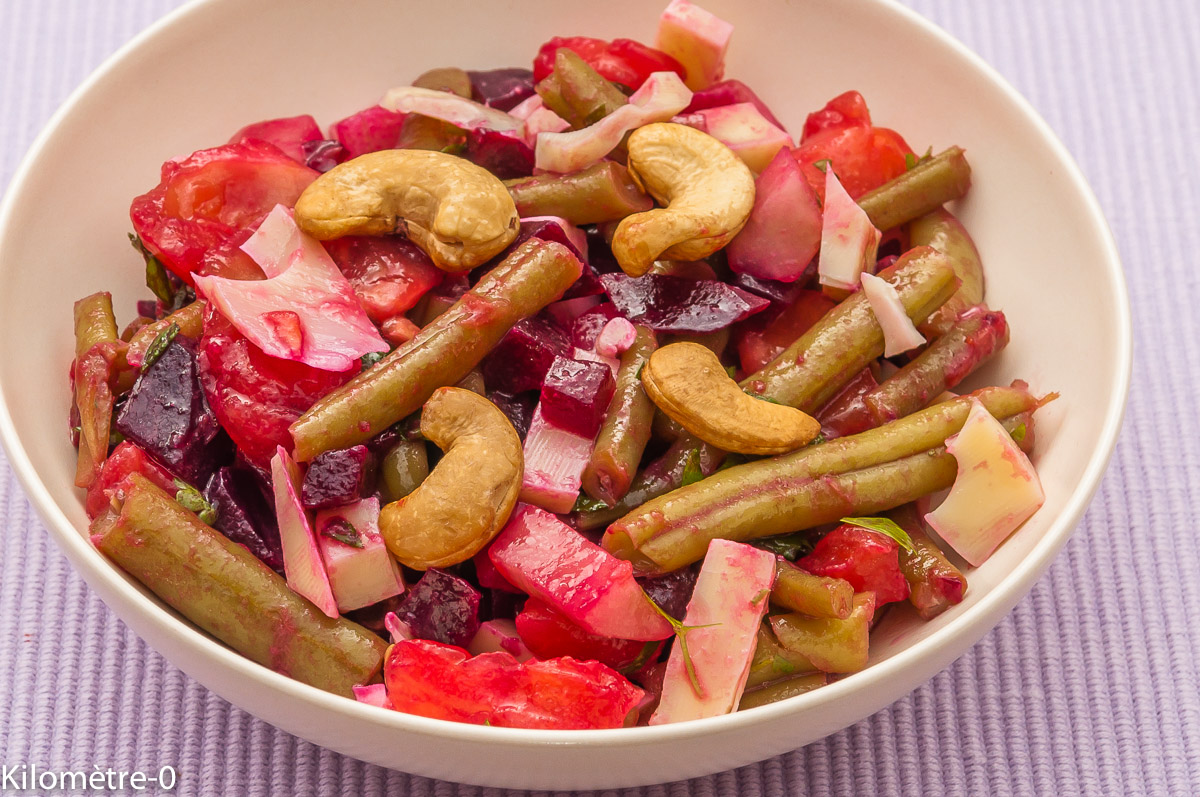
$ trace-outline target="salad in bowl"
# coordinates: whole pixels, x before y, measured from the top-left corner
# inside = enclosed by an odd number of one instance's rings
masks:
[[[1048,400],[1019,383],[952,392],[1009,342],[1005,313],[987,306],[983,266],[968,231],[945,206],[969,192],[970,168],[961,148],[923,152],[874,120],[858,91],[842,92],[789,132],[751,87],[724,73],[732,25],[686,0],[671,0],[651,46],[629,39],[553,38],[534,53],[531,68],[434,68],[325,130],[309,115],[253,122],[216,145],[164,163],[159,184],[131,200],[132,241],[144,264],[148,293],[123,328],[107,292],[76,302],[71,428],[94,546],[166,603],[234,651],[293,679],[388,710],[472,724],[567,730],[678,723],[744,710],[804,693],[869,666],[870,629],[891,610],[932,618],[963,600],[970,575],[1045,499],[1031,459],[1037,412]]]

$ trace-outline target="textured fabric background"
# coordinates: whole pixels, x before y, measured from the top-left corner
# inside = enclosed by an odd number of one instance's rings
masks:
[[[1079,530],[1047,574],[1011,615],[954,665],[898,703],[841,733],[770,761],[716,776],[628,792],[647,795],[1012,794],[1200,794],[1200,620],[1200,557],[1190,500],[1200,487],[1200,433],[1194,393],[1200,384],[1195,254],[1200,248],[1200,171],[1194,154],[1200,138],[1200,2],[1184,0],[908,0],[911,6],[953,33],[1003,73],[1047,119],[1083,167],[1114,229],[1126,264],[1133,302],[1137,360],[1125,431],[1103,485]],[[33,763],[46,768],[178,769],[178,795],[473,795],[498,792],[437,782],[372,767],[305,743],[252,718],[191,681],[137,639],[88,591],[44,533],[2,458],[0,463],[0,764]],[[40,127],[66,95],[109,53],[174,6],[178,0],[0,0],[0,182],[6,183]]]

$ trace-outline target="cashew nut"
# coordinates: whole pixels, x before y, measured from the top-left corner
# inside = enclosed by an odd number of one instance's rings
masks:
[[[648,396],[667,415],[700,439],[726,451],[746,454],[765,455],[781,454],[799,448],[814,439],[820,431],[820,424],[802,411],[756,398],[744,392],[728,374],[715,354],[704,346],[690,342],[679,342],[657,349],[643,368],[642,382]]]
[[[707,257],[727,245],[745,224],[755,200],[755,184],[752,172],[727,146],[707,134],[693,128],[673,123],[654,123],[635,130],[628,139],[628,169],[636,183],[665,207],[631,215],[621,221],[612,240],[612,250],[622,269],[633,277],[644,275],[656,260],[697,260]]]
[[[494,404],[473,392],[459,388],[443,387],[434,392],[422,410],[420,433],[443,449],[444,455],[427,477],[411,494],[385,506],[380,515],[380,532],[390,552],[402,563],[417,570],[453,565],[465,561],[485,546],[505,525],[516,503],[523,477],[522,443],[511,423]]]
[[[422,248],[439,268],[450,272],[465,271],[482,264],[503,251],[516,237],[520,221],[513,201],[505,185],[488,171],[458,157],[435,151],[394,149],[365,154],[335,167],[313,181],[297,200],[294,216],[299,228],[321,241],[349,235],[369,235],[404,234]]]

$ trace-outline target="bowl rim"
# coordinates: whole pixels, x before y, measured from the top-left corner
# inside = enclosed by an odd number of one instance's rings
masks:
[[[897,0],[872,0],[884,10],[896,14],[968,62],[1012,103],[1064,167],[1064,176],[1081,199],[1104,252],[1103,272],[1114,287],[1117,309],[1112,326],[1116,341],[1116,379],[1107,398],[1110,404],[1091,457],[1063,509],[1019,565],[981,599],[918,642],[863,670],[808,693],[745,711],[673,724],[615,729],[562,731],[481,726],[423,717],[374,707],[329,693],[273,671],[238,654],[162,606],[145,600],[141,592],[76,529],[43,485],[17,435],[4,384],[0,382],[0,440],[20,484],[55,541],[77,568],[125,601],[145,609],[141,618],[184,648],[290,699],[308,702],[321,709],[348,714],[352,719],[436,738],[550,748],[617,747],[687,739],[757,725],[801,710],[812,710],[902,676],[920,660],[939,659],[948,663],[960,654],[953,651],[961,637],[985,634],[1030,587],[1070,536],[1098,488],[1119,436],[1131,386],[1133,340],[1130,301],[1118,248],[1098,200],[1069,151],[1032,105],[995,68],[949,33]],[[51,138],[85,95],[145,43],[207,7],[233,0],[190,0],[151,24],[106,58],[68,97],[48,119],[13,173],[0,204],[0,246],[8,233],[17,202]]]

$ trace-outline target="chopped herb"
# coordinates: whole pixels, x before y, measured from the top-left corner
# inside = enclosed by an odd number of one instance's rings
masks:
[[[639,366],[637,373],[636,371],[635,379],[640,380],[642,376],[643,371],[646,365],[646,362],[642,362]]]
[[[177,323],[173,322],[158,334],[147,348],[141,369],[142,374],[146,372],[163,354],[179,332],[180,328]]]
[[[814,544],[811,534],[806,531],[763,538],[753,541],[750,544],[791,561],[806,555],[813,550]]]
[[[670,624],[676,635],[686,672],[693,689],[697,696],[703,698],[704,694],[699,682],[687,645],[687,633],[693,630],[721,625],[718,623],[713,623],[695,626],[688,626],[676,619],[666,612],[647,594],[646,598],[654,609]]]
[[[823,433],[819,433],[812,441],[810,441],[809,445],[818,445],[827,442],[827,441]]]
[[[771,591],[770,589],[762,589],[751,601],[751,605],[757,605],[769,595]]]
[[[681,488],[700,481],[704,479],[704,475],[701,469],[699,461],[699,453],[697,449],[691,449],[688,454],[684,467],[681,479]]]
[[[1014,441],[1019,443],[1023,441],[1027,433],[1026,423],[1022,422],[1012,430],[1011,436]]]
[[[170,279],[165,268],[157,258],[147,250],[144,244],[136,234],[130,232],[129,237],[132,246],[144,257],[146,270],[145,275],[146,284],[153,294],[166,305],[171,305],[175,297],[175,292],[172,287]]]
[[[201,521],[207,525],[211,526],[215,523],[217,514],[215,509],[204,497],[198,489],[177,478],[173,481],[178,490],[175,496],[175,500],[186,509],[195,513]]]
[[[909,171],[916,167],[919,161],[918,157],[913,153],[905,153],[905,161],[906,171]]]
[[[572,510],[573,512],[580,513],[601,511],[610,508],[609,505],[604,502],[581,493],[578,498]]]
[[[831,165],[831,160],[827,158],[826,159],[822,159],[815,162],[812,165],[823,173],[826,173],[828,169]]]
[[[726,372],[731,379],[735,379],[737,370],[736,366],[730,365],[725,367]]]
[[[844,517],[839,520],[844,523],[863,528],[885,535],[896,541],[903,548],[910,553],[914,551],[912,540],[906,532],[891,519],[884,517]]]
[[[750,389],[747,389],[743,391],[748,395],[759,400],[778,405],[787,406],[782,402],[773,398],[757,393]]]
[[[344,518],[338,517],[330,520],[322,527],[321,534],[325,536],[353,547],[361,549],[365,547],[364,541],[354,525]]]
[[[386,353],[380,352],[369,352],[361,357],[362,371],[368,370],[382,360],[386,355]]]

